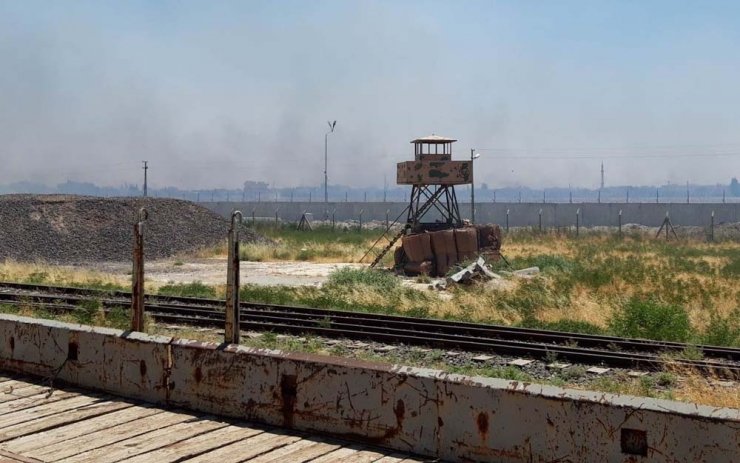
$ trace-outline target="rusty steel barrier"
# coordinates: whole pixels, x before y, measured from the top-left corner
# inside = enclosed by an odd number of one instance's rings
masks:
[[[148,213],[147,209],[142,207],[138,212],[137,221],[134,225],[133,269],[132,274],[131,321],[131,331],[143,331],[144,327],[144,223],[148,218]]]
[[[242,221],[242,213],[239,211],[233,211],[231,217],[231,225],[228,234],[228,250],[226,302],[224,341],[230,344],[238,344],[240,340],[239,283],[240,275],[239,246],[239,233],[238,226]],[[235,221],[238,216],[238,222]]]

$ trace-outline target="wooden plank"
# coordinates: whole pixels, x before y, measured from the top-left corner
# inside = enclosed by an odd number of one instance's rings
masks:
[[[124,440],[93,450],[81,453],[71,457],[58,460],[59,462],[96,463],[102,461],[118,461],[155,450],[193,437],[203,433],[227,426],[227,423],[212,421],[207,418],[193,418],[193,419],[145,434]]]
[[[278,448],[283,447],[299,440],[299,437],[280,433],[268,432],[264,432],[260,434],[243,441],[239,441],[185,461],[189,463],[209,463],[213,462],[224,463],[237,463],[245,461]]]
[[[10,402],[2,408],[7,411],[0,417],[0,436],[5,428],[12,427],[24,422],[33,420],[56,414],[101,401],[102,399],[93,397],[83,396],[74,394],[57,398],[53,396],[48,399],[42,399],[23,407],[19,411],[12,408],[15,403],[20,401]]]
[[[421,462],[424,460],[412,460],[408,459],[406,455],[401,454],[397,453],[392,453],[372,462],[375,463],[398,463],[405,462],[409,463],[413,461],[414,462]]]
[[[11,392],[15,389],[20,389],[34,386],[39,387],[44,387],[43,385],[39,385],[25,381],[12,379],[4,382],[0,384],[0,391],[5,392]],[[10,389],[10,391],[7,390]]]
[[[362,450],[342,460],[343,462],[352,463],[372,463],[384,457],[384,454],[376,451],[368,450]]]
[[[34,459],[4,451],[0,448],[0,463],[44,463],[39,460]]]
[[[133,406],[128,408],[98,416],[82,421],[59,427],[42,432],[10,440],[3,444],[3,448],[16,453],[26,453],[39,448],[45,453],[47,449],[60,442],[66,442],[74,438],[105,430],[114,426],[132,421],[163,412],[162,410],[150,407],[138,406]]]
[[[0,442],[30,434],[36,433],[59,426],[76,422],[92,417],[101,415],[132,406],[130,403],[105,401],[91,404],[71,410],[25,422],[19,425],[0,430]]]
[[[17,389],[13,389],[0,394],[0,412],[6,410],[4,405],[1,405],[2,404],[26,397],[35,396],[44,397],[49,396],[49,398],[53,397],[56,395],[62,395],[63,391],[53,391],[48,388],[36,386]]]
[[[294,462],[300,462],[307,461],[322,456],[339,448],[341,445],[328,443],[318,439],[307,439],[305,438],[286,446],[269,452],[250,460],[249,463],[271,463]]]
[[[170,463],[178,461],[182,459],[199,455],[208,452],[208,451],[262,433],[259,429],[250,428],[245,425],[232,425],[203,434],[194,437],[138,456],[127,460],[126,463],[147,463],[151,462],[164,463]]]
[[[128,439],[138,436],[142,436],[155,430],[161,430],[178,423],[194,419],[191,414],[164,412],[87,434],[66,441],[51,445],[45,448],[40,448],[30,453],[31,456],[44,460],[49,459],[63,459],[87,452]]]
[[[336,450],[311,461],[311,463],[340,463],[350,461],[350,458],[362,450],[362,447],[354,446],[346,446],[348,447],[343,447]]]

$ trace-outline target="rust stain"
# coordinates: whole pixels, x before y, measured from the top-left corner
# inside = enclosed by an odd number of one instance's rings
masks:
[[[283,374],[281,377],[280,384],[282,408],[283,420],[283,426],[288,427],[293,427],[293,421],[297,396],[297,379],[296,375],[287,375]]]
[[[485,441],[487,439],[487,435],[489,428],[489,420],[487,412],[480,412],[477,417],[477,428],[481,439]]]

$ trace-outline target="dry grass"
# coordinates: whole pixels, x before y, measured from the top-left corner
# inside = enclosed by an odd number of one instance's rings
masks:
[[[64,266],[49,264],[43,262],[29,263],[23,263],[11,260],[0,262],[0,281],[33,282],[56,285],[68,285],[72,284],[79,285],[102,286],[106,285],[115,286],[123,286],[130,285],[130,278],[114,275],[74,266]]]

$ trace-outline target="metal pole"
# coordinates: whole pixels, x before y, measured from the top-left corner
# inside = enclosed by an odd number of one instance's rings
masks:
[[[336,222],[335,221],[335,215],[336,209],[333,209],[332,214],[332,219],[331,217],[332,223],[332,231],[336,230],[335,229]]]
[[[580,208],[577,208],[576,215],[576,237],[580,236],[579,235],[579,231],[580,219],[579,221],[580,215]]]
[[[710,241],[713,242],[714,240],[714,221],[715,213],[714,209],[711,213],[710,232]]]
[[[620,238],[622,234],[622,211],[620,208],[618,218],[619,233]]]
[[[148,162],[149,161],[143,161],[144,178],[143,197],[147,197],[148,184],[147,180]]]
[[[279,208],[280,210],[279,206],[275,211],[275,225],[277,225],[279,220],[278,216]]]
[[[134,227],[134,240],[133,259],[132,282],[131,317],[131,330],[141,332],[144,328],[144,223],[148,217],[148,211],[144,208],[140,208],[138,215],[138,220]]]
[[[474,171],[473,167],[474,163],[474,154],[475,150],[471,148],[470,156],[471,154],[471,223],[475,225],[475,199],[474,190],[475,192],[474,185]]]
[[[240,340],[239,281],[240,275],[239,244],[239,233],[238,226],[242,221],[242,213],[239,211],[233,211],[231,217],[231,225],[228,234],[228,251],[226,301],[224,342],[230,344],[238,344]],[[238,216],[238,222],[235,220]]]
[[[506,211],[506,228],[507,234],[509,231],[509,215],[510,211],[508,208]]]
[[[325,135],[325,167],[324,172],[325,180],[324,182],[325,204],[328,204],[328,137],[329,131]]]
[[[361,209],[359,215],[359,229],[362,230],[363,221],[362,223],[362,221],[364,209]]]
[[[386,211],[385,225],[386,223],[386,231],[388,230],[389,226],[389,215],[390,211],[388,208]]]
[[[542,232],[542,209],[539,209],[539,231]]]

